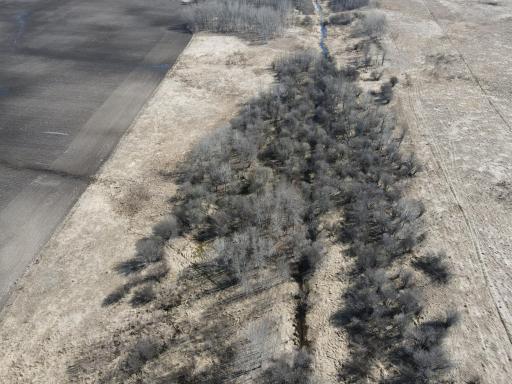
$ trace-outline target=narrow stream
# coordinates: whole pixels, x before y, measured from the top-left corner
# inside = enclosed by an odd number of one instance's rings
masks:
[[[306,319],[308,304],[309,289],[308,287],[307,280],[311,267],[309,262],[305,256],[294,268],[296,270],[292,274],[293,279],[296,281],[299,287],[299,292],[296,298],[297,302],[295,313],[295,328],[297,337],[297,341],[299,349],[309,346],[308,335],[308,327]]]
[[[295,326],[298,348],[300,349],[309,347],[308,332],[308,327],[306,319],[308,304],[309,293],[308,280],[312,271],[312,265],[305,255],[297,264],[292,266],[292,276],[299,286],[299,292],[296,298],[297,301],[295,313]],[[319,15],[320,23],[320,38],[319,45],[325,58],[329,56],[329,51],[325,43],[327,35],[327,26],[325,22],[322,8],[318,0],[313,1],[316,13]],[[316,241],[316,234],[311,233],[311,239]]]
[[[328,30],[327,29],[327,25],[324,19],[324,16],[322,7],[319,2],[319,0],[314,0],[314,4],[315,10],[319,17],[320,25],[320,40],[319,45],[321,49],[323,54],[325,57],[329,56],[329,51],[326,45],[325,41],[327,37]]]

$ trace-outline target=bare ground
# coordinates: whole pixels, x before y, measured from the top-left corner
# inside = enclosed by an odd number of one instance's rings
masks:
[[[432,287],[427,290],[428,315],[444,309],[455,309],[462,314],[461,322],[451,332],[445,345],[454,362],[453,379],[461,383],[478,374],[484,383],[509,383],[512,374],[512,262],[510,258],[512,247],[512,183],[511,174],[512,160],[511,99],[512,31],[511,27],[512,3],[506,1],[496,2],[418,0],[405,2],[392,0],[381,3],[387,15],[389,26],[388,34],[389,70],[402,78],[398,93],[402,119],[408,123],[410,144],[424,165],[424,171],[413,183],[411,194],[426,203],[428,240],[425,247],[446,250],[455,276],[448,288]]]

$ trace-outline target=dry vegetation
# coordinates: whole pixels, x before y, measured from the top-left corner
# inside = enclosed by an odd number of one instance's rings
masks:
[[[332,10],[336,12],[339,11],[345,11],[357,9],[365,6],[369,5],[369,0],[330,0],[329,5]]]
[[[151,233],[137,241],[134,255],[116,264],[115,271],[125,282],[103,299],[103,310],[123,305],[131,307],[135,318],[106,339],[80,350],[69,364],[67,374],[72,382],[91,377],[102,383],[236,383],[240,382],[296,384],[318,383],[312,350],[308,312],[316,304],[310,293],[310,283],[329,251],[336,250],[334,257],[346,260],[350,268],[342,271],[348,287],[338,294],[338,306],[328,321],[347,337],[348,358],[340,362],[337,380],[344,383],[427,384],[444,383],[451,363],[442,346],[447,331],[459,318],[455,312],[432,318],[424,314],[424,299],[418,278],[435,286],[449,283],[451,275],[442,250],[417,251],[426,236],[422,220],[425,209],[421,201],[407,198],[407,183],[422,169],[413,154],[400,149],[405,135],[389,106],[398,80],[394,76],[381,81],[382,73],[373,69],[374,49],[383,50],[379,40],[386,26],[384,15],[375,11],[348,12],[369,5],[366,0],[330,0],[330,7],[339,14],[329,16],[325,25],[350,26],[350,37],[359,39],[355,47],[357,58],[341,69],[332,55],[306,51],[277,59],[272,66],[275,77],[274,86],[245,104],[227,126],[197,142],[177,168],[160,169],[167,182],[178,185],[169,209],[153,227]],[[241,1],[211,0],[192,5],[188,11],[190,29],[227,33],[265,40],[280,34],[291,21],[294,7],[311,14],[310,2],[299,1],[247,0]],[[272,354],[263,343],[278,344],[278,321],[291,322],[294,333],[288,353]],[[294,318],[269,319],[266,315],[285,302],[292,302]],[[165,253],[172,248],[187,261],[175,274]],[[380,81],[379,87],[369,92],[359,87],[360,73],[371,70],[370,81]],[[133,216],[141,207],[125,199],[120,204]],[[129,192],[139,200],[150,200],[141,188]],[[204,307],[201,315],[191,314],[191,302]],[[243,60],[238,53],[227,61],[232,66]]]
[[[154,227],[153,235],[139,241],[135,257],[117,265],[117,271],[129,278],[128,282],[105,299],[105,306],[127,299],[135,307],[153,302],[153,309],[170,313],[183,300],[174,286],[160,284],[168,269],[162,257],[164,244],[183,238],[193,239],[201,253],[208,254],[207,262],[195,264],[181,276],[184,286],[201,277],[215,282],[215,290],[239,292],[228,300],[236,300],[293,281],[297,284],[295,354],[270,363],[256,381],[272,383],[307,383],[313,381],[308,345],[306,315],[309,306],[308,281],[325,254],[325,239],[349,246],[346,255],[354,259],[350,287],[343,294],[343,305],[331,321],[345,330],[350,338],[350,359],[343,364],[339,377],[346,383],[358,383],[379,375],[375,373],[376,367],[385,367],[377,381],[388,383],[439,383],[450,365],[440,346],[447,329],[456,321],[456,314],[429,321],[419,321],[422,311],[421,294],[415,284],[415,273],[407,265],[407,257],[424,238],[420,223],[422,203],[404,198],[405,181],[420,169],[413,156],[400,153],[400,144],[403,137],[385,104],[391,99],[395,78],[383,84],[379,93],[367,96],[355,85],[359,73],[354,69],[338,69],[332,58],[304,52],[274,62],[277,86],[248,103],[228,127],[200,142],[173,176],[180,184],[172,212]],[[235,332],[236,325],[226,319],[221,328],[204,325],[199,334],[217,340],[208,347],[218,363],[197,375],[195,367],[182,367],[168,376],[187,382],[227,382],[236,376],[236,357],[247,345],[248,339],[237,339],[227,344],[221,341],[226,333]],[[123,364],[108,379],[117,381],[139,374],[144,365],[167,351],[171,344],[142,339],[127,351],[118,348],[111,358],[123,353],[135,362]],[[426,255],[412,264],[439,282],[446,282],[449,276],[441,256]],[[381,21],[367,17],[365,24],[369,39],[374,39]],[[325,218],[336,214],[339,218],[326,226]],[[272,302],[263,302],[262,307],[272,306]]]
[[[185,12],[186,22],[190,30],[195,32],[203,30],[222,33],[236,33],[251,38],[268,39],[282,33],[291,22],[293,7],[294,4],[289,0],[242,0],[238,1],[220,0],[203,0],[197,4],[193,5]],[[305,3],[299,1],[299,5]],[[302,6],[306,11],[308,9]]]
[[[117,362],[114,369],[102,375],[102,382],[121,382],[143,376],[144,369],[173,351],[177,342],[176,325],[168,320],[184,301],[219,294],[224,302],[239,302],[281,286],[295,284],[295,348],[290,355],[264,361],[265,367],[253,381],[265,383],[313,383],[315,375],[311,363],[307,316],[310,300],[308,283],[326,253],[326,246],[341,245],[347,250],[338,256],[353,259],[347,291],[340,292],[342,307],[331,317],[332,324],[343,329],[349,337],[349,357],[341,366],[339,377],[345,383],[362,383],[370,379],[384,383],[438,383],[442,381],[450,364],[441,347],[446,331],[458,319],[455,314],[427,321],[421,319],[423,306],[413,267],[425,273],[436,283],[446,283],[450,276],[441,253],[429,254],[410,262],[410,255],[425,237],[421,224],[423,204],[405,197],[406,180],[414,176],[420,168],[413,155],[401,153],[400,146],[403,135],[387,105],[391,100],[396,77],[383,82],[379,90],[366,94],[357,85],[358,69],[369,67],[370,54],[347,69],[340,69],[326,51],[324,56],[307,51],[277,60],[273,66],[277,85],[249,102],[228,126],[198,143],[177,170],[166,174],[180,185],[171,210],[153,229],[153,234],[138,241],[134,257],[118,264],[115,270],[128,281],[106,297],[103,304],[109,306],[125,301],[136,307],[149,305],[155,322],[169,323],[168,332],[159,325],[159,335],[147,321],[139,323],[140,332],[130,344],[101,348],[102,358]],[[267,323],[243,336],[236,336],[238,324],[221,308],[216,321],[195,325],[196,338],[210,341],[194,353],[206,354],[216,363],[200,368],[191,364],[171,366],[166,363],[159,382],[229,382],[252,369],[240,362],[240,356],[250,355],[250,342],[272,331],[274,325]],[[213,0],[194,5],[188,12],[193,30],[209,30],[265,39],[277,35],[289,19],[292,7],[288,2],[260,1],[232,2]],[[364,52],[369,45],[378,43],[386,22],[382,14],[371,11],[364,14],[330,17],[331,24],[345,25],[358,18],[352,35],[362,37],[358,49]],[[164,247],[181,241],[192,241],[200,259],[181,272],[176,284],[168,284],[165,279],[171,268],[164,257]],[[365,6],[367,2],[335,1],[330,3],[334,10],[349,10]],[[251,316],[269,309],[274,303],[264,295]],[[72,365],[71,374],[79,376],[89,366],[80,361]]]

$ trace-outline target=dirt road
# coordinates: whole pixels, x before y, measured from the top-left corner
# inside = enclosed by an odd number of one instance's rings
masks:
[[[443,309],[455,309],[461,312],[462,320],[447,340],[447,348],[455,361],[454,380],[462,383],[476,373],[487,383],[509,383],[512,375],[512,90],[512,1],[413,0],[409,1],[392,0],[381,3],[388,18],[388,45],[390,69],[401,75],[402,81],[399,93],[402,117],[410,126],[410,142],[426,168],[410,192],[426,202],[429,239],[425,248],[447,250],[456,277],[445,292],[437,287],[431,290],[429,298],[429,311],[434,313]]]
[[[109,154],[189,40],[190,35],[182,30],[177,10],[181,6],[178,0],[156,0],[149,3],[138,0],[119,1],[33,0],[23,1],[2,1],[0,9],[0,306],[5,302],[9,289],[51,235],[89,183],[90,179]]]

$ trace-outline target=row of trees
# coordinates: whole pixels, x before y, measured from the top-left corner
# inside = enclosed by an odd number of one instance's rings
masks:
[[[225,0],[210,0],[197,3],[199,4],[191,5],[185,12],[185,19],[189,29],[195,32],[205,30],[214,32],[236,34],[242,35],[246,37],[266,40],[282,33],[286,27],[290,24],[291,18],[291,14],[295,5],[293,1],[289,0],[239,0],[235,1]],[[305,8],[301,0],[296,5]]]
[[[443,318],[423,322],[419,321],[423,308],[421,292],[415,283],[417,274],[411,267],[423,272],[435,283],[447,284],[450,275],[442,252],[430,252],[409,264],[410,255],[426,236],[421,230],[421,217],[425,209],[420,201],[407,200],[404,196],[405,181],[418,171],[419,166],[412,155],[404,155],[399,148],[404,134],[396,131],[393,117],[385,114],[379,106],[390,102],[397,79],[393,77],[389,81],[383,82],[378,92],[372,92],[374,103],[366,103],[346,141],[346,162],[352,168],[345,176],[344,200],[341,207],[344,217],[338,234],[341,241],[349,245],[348,254],[355,259],[349,289],[343,295],[343,305],[333,318],[333,322],[347,331],[350,339],[350,360],[345,362],[340,371],[340,378],[347,383],[363,383],[369,380],[384,383],[442,383],[450,363],[441,346],[447,331],[457,320],[457,313],[449,313]],[[356,64],[365,68],[371,67],[371,55],[368,49],[373,45],[382,51],[379,39],[385,28],[384,14],[371,10],[355,14],[358,21],[352,33],[363,39],[359,44],[365,54],[364,60]],[[330,8],[335,11],[348,11],[368,5],[369,0],[330,0]],[[343,24],[354,13],[344,12],[337,15]]]
[[[336,12],[341,11],[347,11],[352,10],[363,7],[369,5],[369,0],[330,0],[329,5],[332,10]]]

